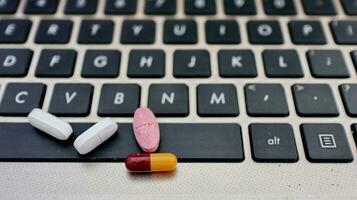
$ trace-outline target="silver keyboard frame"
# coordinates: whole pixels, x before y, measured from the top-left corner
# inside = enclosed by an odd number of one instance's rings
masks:
[[[0,199],[143,199],[219,199],[357,199],[357,161],[356,145],[351,134],[350,125],[357,122],[346,115],[337,86],[343,83],[357,83],[357,75],[349,53],[355,46],[338,46],[334,43],[328,23],[334,19],[357,19],[357,18],[345,15],[340,3],[336,0],[335,4],[338,14],[337,16],[316,17],[304,15],[300,1],[295,0],[298,16],[265,16],[261,0],[256,0],[258,15],[252,16],[226,16],[223,12],[223,3],[217,3],[217,15],[207,16],[188,17],[183,14],[183,0],[178,0],[178,14],[170,17],[158,16],[147,16],[143,14],[144,0],[138,0],[138,14],[131,16],[107,16],[103,13],[105,1],[99,0],[98,14],[85,16],[64,15],[63,11],[65,0],[61,0],[57,14],[46,16],[37,15],[25,16],[22,12],[26,1],[22,1],[15,17],[32,19],[33,23],[27,43],[18,45],[0,45],[0,48],[29,48],[35,51],[28,75],[23,78],[0,78],[0,96],[2,96],[5,85],[10,82],[43,82],[48,86],[44,103],[44,110],[48,107],[55,83],[69,83],[73,82],[92,83],[95,87],[91,115],[83,118],[64,118],[71,122],[96,122],[100,118],[96,115],[101,85],[105,83],[138,83],[142,88],[142,98],[141,105],[146,106],[149,85],[153,83],[184,83],[189,86],[190,108],[190,116],[183,118],[159,118],[160,122],[188,123],[192,122],[213,123],[235,122],[241,125],[244,148],[245,160],[240,163],[179,163],[177,170],[173,173],[142,175],[131,175],[127,173],[123,163],[54,163],[32,162],[0,162]],[[299,128],[300,123],[315,123],[339,123],[344,126],[354,159],[352,163],[321,164],[308,162],[305,156]],[[248,125],[252,123],[278,123],[289,123],[293,126],[299,158],[298,163],[257,163],[252,160],[248,131]],[[296,114],[290,86],[296,83],[328,83],[332,88],[340,115],[332,118],[301,118]],[[289,117],[256,118],[246,115],[243,86],[248,83],[281,83],[284,87],[290,112]],[[199,118],[196,113],[196,86],[202,83],[233,83],[237,88],[240,113],[239,117],[211,118]],[[34,73],[40,52],[43,48],[72,48],[78,51],[77,63],[73,78],[35,78]],[[310,49],[335,49],[342,49],[351,77],[347,79],[317,79],[312,77],[306,60],[305,52]],[[177,79],[172,76],[172,56],[175,49],[206,49],[211,53],[212,77],[203,79]],[[81,78],[80,74],[84,53],[88,49],[117,49],[123,52],[119,78],[98,79]],[[161,79],[131,79],[126,76],[129,51],[133,49],[152,49],[163,49],[166,53],[166,77]],[[305,76],[300,79],[265,78],[261,54],[264,49],[297,49]],[[218,74],[217,53],[219,49],[251,49],[255,52],[258,74],[257,78],[220,78]],[[41,18],[50,19],[73,19],[74,25],[71,40],[67,45],[41,45],[32,43]],[[112,19],[115,23],[113,42],[109,45],[80,45],[76,43],[80,22],[84,18]],[[208,19],[235,19],[239,23],[242,43],[238,45],[206,45],[203,24]],[[156,23],[156,43],[151,45],[120,45],[119,40],[121,24],[124,19],[153,19]],[[198,24],[198,45],[164,45],[162,41],[163,23],[166,18],[173,19],[195,19]],[[295,45],[291,43],[287,23],[293,19],[320,20],[326,34],[328,45]],[[272,19],[280,21],[285,43],[281,45],[251,45],[248,41],[246,22],[255,19],[267,20]],[[27,122],[25,117],[0,117],[0,122]],[[118,123],[131,122],[132,118],[114,118]],[[13,14],[2,18],[14,18]]]

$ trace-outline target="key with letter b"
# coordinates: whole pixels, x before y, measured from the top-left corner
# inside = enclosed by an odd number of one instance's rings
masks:
[[[124,117],[132,116],[137,108],[139,107],[140,103],[140,93],[141,89],[139,85],[135,84],[104,84],[102,88],[101,93],[98,111],[98,115],[103,116],[119,116],[117,117],[126,116]]]

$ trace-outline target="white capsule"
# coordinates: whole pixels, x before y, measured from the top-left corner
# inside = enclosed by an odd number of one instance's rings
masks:
[[[79,136],[77,138],[74,143],[74,146],[79,153],[83,155],[84,154],[86,154],[90,152],[109,138],[117,131],[118,127],[117,123],[116,123],[109,118],[105,118],[94,125],[87,130]]]
[[[28,118],[29,121],[32,126],[56,138],[60,140],[67,140],[71,134],[72,134],[73,130],[70,124],[51,114],[40,109],[36,108],[29,113]]]

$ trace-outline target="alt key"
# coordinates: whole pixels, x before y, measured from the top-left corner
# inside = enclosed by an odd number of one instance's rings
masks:
[[[251,124],[249,127],[249,131],[251,143],[252,155],[253,159],[258,162],[298,162],[298,157],[294,135],[291,125],[287,124]]]

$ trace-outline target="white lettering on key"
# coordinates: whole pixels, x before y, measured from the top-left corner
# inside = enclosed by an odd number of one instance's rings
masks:
[[[169,96],[165,91],[162,95],[161,104],[166,104],[167,101],[169,104],[173,104],[174,103],[175,93],[173,92],[171,92]]]
[[[302,31],[304,36],[309,36],[312,31],[313,33],[313,27],[311,25],[307,24],[303,25]]]
[[[60,55],[54,55],[51,59],[49,66],[52,67],[56,64],[60,63],[61,57]]]
[[[116,0],[114,6],[117,8],[124,8],[126,5],[126,1],[124,0]]]
[[[245,5],[245,0],[234,0],[234,3],[236,7],[240,8]]]
[[[187,29],[186,25],[182,25],[184,24],[180,25],[176,24],[174,27],[173,31],[174,35],[178,36],[182,36],[186,33],[186,29]]]
[[[5,32],[5,35],[9,36],[13,35],[17,27],[16,24],[8,24],[8,26],[6,28],[4,34]]]
[[[22,91],[18,93],[15,97],[15,102],[18,104],[24,104],[25,103],[25,99],[21,98],[23,96],[27,96],[30,94],[26,91]]]
[[[284,68],[288,67],[288,65],[285,61],[283,56],[279,56],[279,67]]]
[[[98,56],[95,58],[93,63],[95,67],[100,68],[102,68],[106,66],[108,62],[107,60],[108,60],[107,56],[101,55],[102,56]]]
[[[51,24],[48,29],[47,31],[47,35],[57,35],[57,34],[59,30],[59,26],[56,24]]]
[[[286,4],[285,0],[274,0],[274,6],[279,9],[280,9],[284,8]]]
[[[17,58],[13,55],[8,55],[5,59],[3,63],[3,67],[11,67],[15,65],[17,61]]]
[[[300,85],[297,85],[295,86],[297,91],[299,92],[303,90],[304,90],[304,86]]]
[[[166,1],[167,0],[156,0],[155,5],[156,8],[160,8]]]
[[[191,56],[190,61],[187,66],[187,67],[192,68],[194,68],[196,65],[196,60],[197,60],[196,56]]]
[[[223,93],[221,93],[218,95],[214,92],[211,97],[210,102],[211,105],[216,104],[226,104],[225,98],[225,94]]]
[[[195,0],[194,4],[196,8],[204,8],[206,4],[205,0]]]
[[[65,93],[66,100],[66,104],[70,104],[75,97],[76,97],[77,93],[78,92],[74,92],[71,94],[68,92]]]
[[[219,30],[219,35],[224,36],[226,33],[226,26],[224,25],[220,25]]]
[[[7,5],[7,0],[0,0],[0,7],[3,7]]]
[[[263,36],[264,37],[270,36],[271,35],[273,30],[272,30],[271,26],[270,26],[267,24],[262,24],[258,26],[258,31],[259,35]]]
[[[140,66],[141,68],[145,67],[150,68],[152,65],[153,60],[153,56],[147,56],[149,57],[143,56],[140,58]]]
[[[331,57],[327,57],[326,62],[326,66],[331,66],[332,62],[332,61]]]
[[[87,1],[85,0],[77,0],[75,6],[77,8],[82,8],[86,6]]]
[[[354,31],[352,26],[350,24],[349,26],[348,24],[347,29],[346,31],[349,36],[354,36]]]
[[[268,94],[265,94],[264,99],[263,97],[264,102],[267,102],[269,99],[270,98]]]
[[[37,0],[35,4],[36,4],[37,7],[44,7],[46,4],[47,3],[46,0]]]
[[[117,92],[115,95],[114,104],[116,105],[125,103],[124,102],[125,94],[122,92]]]
[[[93,36],[97,34],[101,27],[100,24],[93,24],[91,28],[91,35]]]
[[[237,67],[241,68],[243,66],[241,62],[242,61],[242,57],[240,56],[232,56],[231,61],[231,65],[233,68]]]
[[[267,140],[268,145],[279,145],[280,143],[280,138],[275,136],[274,137]]]
[[[133,29],[133,34],[136,36],[138,36],[142,30],[143,29],[143,25],[139,25],[135,24],[134,26],[133,24],[132,31]]]

